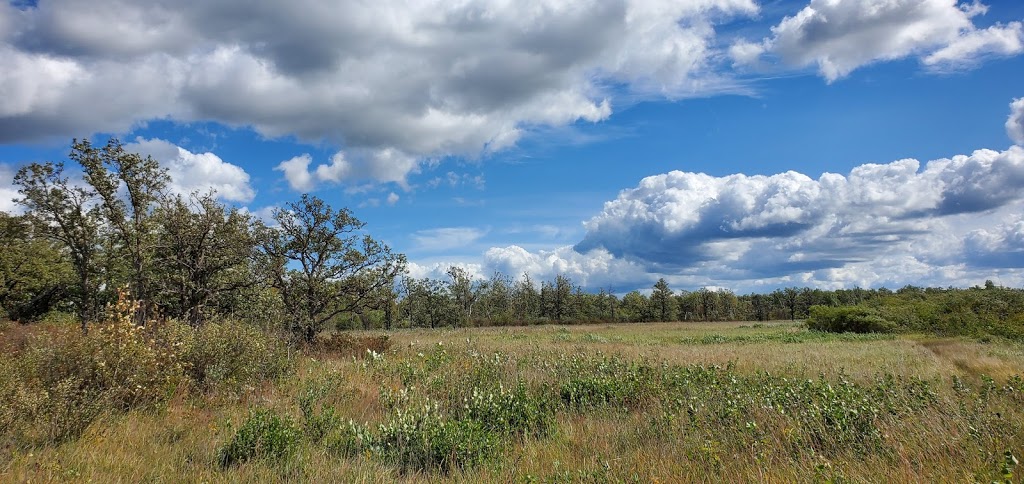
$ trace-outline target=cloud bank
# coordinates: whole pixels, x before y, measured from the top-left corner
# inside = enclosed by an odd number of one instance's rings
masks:
[[[403,1],[299,0],[293,2],[220,0],[165,2],[154,0],[46,0],[37,3],[0,3],[0,144],[89,135],[96,132],[124,133],[149,120],[206,121],[249,127],[268,137],[292,136],[304,143],[325,143],[339,151],[324,161],[302,155],[277,165],[293,189],[306,192],[324,184],[378,182],[408,187],[407,176],[448,156],[474,159],[512,146],[531,129],[607,120],[620,96],[676,99],[750,90],[726,64],[749,65],[775,59],[790,67],[814,66],[831,82],[869,63],[916,56],[928,70],[965,69],[988,57],[1014,55],[1024,51],[1024,35],[1020,21],[980,28],[974,23],[989,7],[952,0],[814,0],[773,27],[771,35],[759,41],[740,40],[726,50],[715,29],[732,21],[756,19],[761,12],[755,0],[587,0],[571,3],[548,0]]]
[[[730,175],[718,177],[700,173],[675,171],[642,179],[636,187],[623,190],[616,199],[606,202],[601,212],[583,223],[585,234],[579,244],[532,252],[517,245],[488,248],[475,268],[481,276],[496,271],[515,276],[528,273],[536,280],[565,274],[589,288],[608,287],[621,291],[647,286],[664,276],[676,287],[724,286],[747,292],[794,284],[827,287],[927,285],[970,285],[997,278],[1002,285],[1024,285],[1024,169],[1024,147],[1013,146],[1003,151],[985,150],[924,163],[911,159],[857,166],[847,174],[825,173],[815,178],[793,171],[767,176]]]
[[[360,179],[400,183],[425,160],[452,155],[472,158],[513,145],[531,127],[605,120],[612,112],[613,91],[677,98],[735,90],[736,84],[718,73],[714,24],[758,13],[754,0],[627,0],[566,3],[552,0],[508,1],[345,1],[299,0],[295,2],[216,0],[174,2],[102,0],[93,1],[55,0],[29,5],[0,4],[0,143],[107,132],[121,133],[149,119],[211,120],[233,126],[249,126],[268,137],[292,135],[307,143],[325,142],[343,149],[330,159],[311,168],[294,159],[280,165],[293,187],[307,189],[315,184]]]

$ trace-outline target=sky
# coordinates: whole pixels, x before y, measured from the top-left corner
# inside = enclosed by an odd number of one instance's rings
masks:
[[[72,138],[121,139],[129,150],[157,158],[172,176],[174,193],[215,190],[222,200],[264,218],[306,192],[354,212],[370,234],[408,256],[413,277],[441,277],[456,264],[483,278],[498,272],[540,280],[564,274],[586,288],[620,292],[649,287],[662,276],[676,289],[723,287],[744,293],[793,286],[829,288],[925,286],[1024,285],[1024,2],[932,0],[688,0],[502,1],[148,0],[16,1],[0,4],[0,210],[18,212],[13,174],[27,162],[66,160]]]

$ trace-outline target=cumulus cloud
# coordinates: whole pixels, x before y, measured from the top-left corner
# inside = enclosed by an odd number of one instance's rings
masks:
[[[502,247],[492,247],[485,252],[483,267],[516,277],[528,274],[534,281],[553,280],[558,275],[568,276],[574,283],[587,287],[601,287],[608,286],[623,287],[635,284],[645,285],[650,276],[638,265],[626,260],[614,257],[610,252],[600,249],[594,250],[584,254],[576,251],[570,246],[559,247],[553,250],[542,250],[531,252],[517,245]]]
[[[601,213],[583,224],[587,232],[575,249],[583,253],[601,247],[616,256],[638,261],[653,267],[692,268],[696,262],[725,260],[720,243],[727,240],[740,266],[748,271],[768,273],[836,267],[868,257],[879,247],[890,247],[913,240],[918,234],[931,232],[942,216],[988,212],[1024,199],[1024,149],[1015,146],[1005,151],[979,150],[972,154],[931,161],[921,170],[917,160],[900,160],[886,165],[870,164],[857,167],[845,176],[828,172],[816,180],[795,172],[766,176],[734,175],[719,177],[677,171],[646,178],[635,188],[623,191],[617,199],[606,203]]]
[[[979,30],[971,19],[986,12],[988,7],[977,2],[960,4],[955,0],[811,0],[809,4],[794,15],[786,17],[772,29],[772,35],[758,44],[743,40],[736,43],[729,52],[738,64],[751,64],[764,52],[776,57],[791,66],[802,67],[814,65],[829,83],[843,77],[859,67],[876,62],[917,56],[929,68],[960,68],[972,66],[983,56],[1020,54],[1024,49],[1020,21]]]
[[[400,196],[393,192],[390,192],[386,198],[386,200],[387,204],[392,206],[396,204],[399,200]]]
[[[1024,268],[1024,218],[1018,215],[1011,220],[993,227],[974,230],[968,233],[964,240],[965,252],[968,260],[974,265],[997,268]]]
[[[291,185],[307,191],[318,183],[363,179],[400,184],[426,160],[452,155],[471,158],[511,146],[531,127],[604,120],[611,114],[614,94],[609,84],[636,94],[682,98],[738,89],[736,83],[719,73],[714,23],[758,13],[754,0],[614,0],[569,4],[552,0],[450,2],[438,0],[412,3],[396,0],[374,2],[305,0],[295,2],[219,0],[173,4],[155,1],[100,0],[91,2],[51,1],[28,5],[0,4],[0,142],[19,142],[41,138],[79,136],[92,132],[123,132],[148,119],[211,120],[234,126],[248,126],[269,137],[292,135],[306,142],[324,142],[343,150],[310,173],[299,157],[282,169]]]
[[[1024,97],[1013,101],[1010,106],[1011,112],[1005,124],[1007,133],[1011,140],[1018,145],[1024,146]]]
[[[602,212],[584,223],[585,234],[578,245],[531,251],[518,245],[492,247],[476,262],[483,273],[498,271],[515,276],[528,272],[534,280],[548,280],[560,273],[589,288],[610,287],[619,290],[647,287],[661,276],[680,289],[716,285],[747,291],[794,285],[837,287],[919,284],[970,286],[998,274],[1004,284],[1024,283],[1024,272],[1011,269],[1021,267],[1024,227],[1019,215],[1024,208],[1024,148],[1012,147],[1005,151],[979,150],[974,153],[922,163],[912,159],[858,166],[845,175],[826,173],[815,179],[793,171],[769,176],[732,175],[720,177],[677,171],[646,178],[605,205]]]
[[[769,290],[782,286],[803,285],[828,288],[918,285],[961,286],[978,284],[987,279],[998,279],[1002,285],[1024,285],[1024,178],[1024,148],[1014,146],[1004,151],[985,150],[923,163],[912,159],[856,166],[848,174],[824,173],[816,179],[793,171],[767,176],[730,175],[721,177],[677,171],[649,177],[605,204],[601,212],[583,223],[585,234],[577,245],[532,250],[518,244],[492,247],[470,262],[477,274],[503,273],[517,278],[526,272],[534,281],[551,280],[560,273],[591,289],[610,288],[619,292],[648,287],[662,276],[675,288],[722,286],[743,292]],[[416,234],[431,247],[472,247],[482,233],[476,229],[454,228]],[[418,274],[442,274],[452,262],[438,261],[417,266]]]
[[[479,263],[470,263],[462,261],[452,262],[443,261],[441,262],[409,262],[407,265],[407,276],[416,279],[428,278],[438,280],[450,280],[447,271],[454,266],[463,269],[472,278],[479,280],[488,278],[493,274],[484,272],[484,267]]]
[[[217,197],[227,201],[240,202],[251,202],[255,196],[255,191],[250,184],[250,175],[241,167],[224,161],[214,153],[193,153],[165,140],[137,138],[134,142],[125,145],[126,151],[138,153],[144,156],[150,156],[167,169],[172,181],[169,188],[175,193],[186,194],[194,192],[206,192],[212,190],[216,192]]]

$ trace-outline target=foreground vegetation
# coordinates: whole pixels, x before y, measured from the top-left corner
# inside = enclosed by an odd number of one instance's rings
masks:
[[[809,331],[798,323],[694,323],[427,330],[321,335],[317,344],[292,353],[261,332],[238,332],[244,328],[214,321],[202,336],[186,325],[149,334],[109,320],[108,331],[92,331],[87,338],[64,339],[60,327],[7,325],[0,339],[8,347],[0,361],[3,453],[0,457],[0,481],[147,480],[215,481],[292,479],[321,481],[470,480],[493,482],[646,482],[685,479],[836,481],[1015,481],[1022,473],[1015,463],[1024,450],[1024,346],[1010,341],[875,334],[831,334]],[[124,359],[104,356],[113,347],[147,372],[104,370]],[[32,327],[32,335],[14,337]]]

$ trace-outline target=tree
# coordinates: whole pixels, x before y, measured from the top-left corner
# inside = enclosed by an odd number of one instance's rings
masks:
[[[664,278],[660,278],[653,287],[653,291],[651,295],[650,300],[658,320],[664,322],[673,320],[676,312],[675,301],[672,291]]]
[[[403,279],[402,284],[404,295],[402,304],[411,326],[417,326],[434,328],[455,323],[454,301],[445,285],[440,281],[427,278],[417,279],[407,277]]]
[[[796,313],[800,303],[800,293],[798,289],[794,287],[788,287],[786,288],[777,290],[773,292],[773,296],[778,300],[780,305],[786,309],[789,313],[791,320],[796,320]]]
[[[552,288],[551,300],[552,308],[552,314],[555,320],[560,321],[571,316],[573,312],[572,302],[574,286],[570,278],[564,275],[558,274]]]
[[[372,296],[383,287],[392,286],[397,276],[404,272],[406,263],[404,255],[392,253],[389,247],[362,232],[364,225],[346,208],[335,211],[321,199],[304,193],[299,201],[287,204],[286,208],[275,210],[273,216],[279,227],[262,229],[261,245],[267,261],[271,283],[280,293],[285,306],[292,315],[291,330],[295,336],[310,343],[332,318],[342,313],[365,309],[373,304]]]
[[[512,291],[513,314],[515,319],[520,322],[525,322],[533,318],[540,316],[543,310],[541,298],[528,273],[524,273],[523,277],[514,284]]]
[[[712,317],[716,315],[718,299],[715,292],[705,287],[702,287],[694,292],[699,311],[703,321],[710,321]]]
[[[0,307],[10,319],[22,322],[41,316],[61,301],[74,279],[73,270],[59,243],[43,236],[30,218],[23,216],[12,216],[0,211],[0,287]]]
[[[468,326],[472,323],[474,306],[481,293],[485,288],[486,284],[475,280],[473,276],[469,272],[462,268],[457,266],[450,266],[446,274],[450,277],[449,285],[449,290],[455,300],[456,306],[458,307],[463,325]]]
[[[759,321],[764,321],[768,319],[770,307],[766,297],[760,294],[753,294],[750,299],[754,317]]]
[[[249,267],[255,256],[256,241],[251,217],[237,209],[227,207],[218,201],[210,193],[205,195],[192,194],[188,199],[178,196],[165,199],[157,211],[158,229],[156,235],[155,291],[162,306],[169,315],[186,320],[193,326],[201,325],[209,314],[208,305],[219,296],[234,293],[255,284],[254,271]]]
[[[134,298],[142,302],[136,315],[137,323],[144,323],[154,299],[151,279],[154,256],[156,226],[153,215],[156,207],[170,179],[165,169],[161,169],[158,162],[149,156],[144,158],[137,154],[125,151],[120,141],[113,137],[103,148],[96,149],[88,140],[74,140],[70,157],[82,166],[84,179],[92,188],[100,200],[99,206],[117,242],[117,247],[130,265],[130,291]]]
[[[92,192],[85,188],[71,183],[65,175],[63,162],[31,163],[18,170],[13,183],[19,187],[19,193],[23,197],[17,201],[26,207],[29,215],[48,237],[59,242],[66,248],[77,279],[75,290],[77,315],[84,333],[87,329],[87,324],[96,317],[99,291],[99,268],[98,259],[101,253],[100,235],[101,215]]]
[[[511,322],[512,314],[512,294],[513,282],[511,278],[499,272],[495,272],[486,285],[486,290],[482,292],[480,304],[482,311],[491,324],[497,324],[506,325]]]
[[[649,303],[648,298],[638,291],[634,290],[624,295],[620,305],[622,316],[627,322],[641,322],[648,320],[649,308]]]
[[[719,289],[716,293],[717,298],[716,307],[718,311],[719,319],[732,320],[736,320],[736,315],[738,307],[738,300],[736,296],[731,290],[725,289]]]

